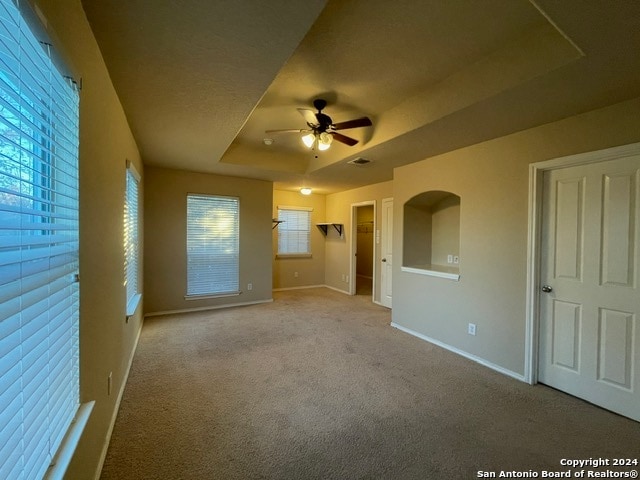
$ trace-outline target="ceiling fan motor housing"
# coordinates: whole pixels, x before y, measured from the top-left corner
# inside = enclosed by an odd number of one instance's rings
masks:
[[[319,111],[321,111],[325,108],[327,104],[326,100],[322,99],[315,99],[313,102],[314,107]]]
[[[326,132],[328,128],[333,124],[332,119],[327,115],[326,115],[319,112],[315,114],[318,122],[318,126],[317,129],[319,133]]]
[[[317,122],[317,125],[308,124],[315,133],[322,133],[327,131],[332,124],[332,119],[327,115],[320,112],[325,108],[327,104],[326,100],[322,99],[315,99],[313,102],[314,107],[319,111],[315,114]]]

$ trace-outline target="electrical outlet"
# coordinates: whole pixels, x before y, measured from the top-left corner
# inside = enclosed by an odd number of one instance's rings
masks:
[[[455,264],[459,264],[459,256],[455,255],[453,257],[453,263]]]
[[[247,286],[247,290],[250,291],[251,291],[253,287],[252,283],[248,283]]]
[[[345,280],[346,283],[350,282],[349,281],[349,277],[350,276],[346,275]]]
[[[108,376],[107,383],[107,395],[109,396],[111,395],[112,387],[112,372],[110,372]]]
[[[453,255],[451,254],[450,253],[447,257],[447,262],[448,264],[452,264],[453,262]]]
[[[298,278],[299,274],[297,271],[295,272],[294,273],[294,277],[297,278]]]
[[[468,325],[468,334],[471,335],[475,336],[476,334],[476,324],[470,323]]]

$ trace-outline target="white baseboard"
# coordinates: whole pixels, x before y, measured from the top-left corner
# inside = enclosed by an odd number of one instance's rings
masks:
[[[334,291],[348,295],[352,295],[348,291],[340,289],[339,288],[328,285],[325,285],[323,286]]]
[[[116,401],[114,410],[100,457],[97,471],[94,480],[99,480],[106,457],[117,416],[128,379],[131,368],[141,334],[142,329],[144,322],[144,317],[143,317],[135,339],[134,345],[129,358],[127,367],[122,381],[120,387]]]
[[[320,285],[312,285],[302,286],[290,287],[276,288],[271,291],[276,292],[285,291],[296,290],[307,289],[318,288],[322,288],[327,286],[323,284]]]
[[[391,326],[411,335],[450,351],[473,361],[500,373],[526,383],[526,380],[523,374],[517,373],[493,363],[482,358],[464,351],[422,334],[406,327],[404,327],[392,321]]]
[[[327,288],[346,295],[352,296],[348,291],[337,288],[329,285],[324,284],[322,285],[317,285],[303,286],[283,288],[279,288],[273,289],[273,292],[287,291],[292,290],[297,290],[315,288]],[[383,304],[376,300],[372,299],[372,303],[382,306],[386,308]]]
[[[273,302],[273,299],[269,299],[265,300],[261,300],[248,302],[240,302],[236,303],[212,306],[190,308],[186,309],[172,310],[155,312],[145,313],[144,317],[147,318],[157,316],[186,313],[214,310],[221,309],[244,306],[248,306],[253,305]]]
[[[299,286],[295,287],[277,288],[272,290],[275,292],[306,289],[319,288],[327,288],[347,295],[351,295],[348,291],[342,290],[332,286],[324,284],[320,285]]]

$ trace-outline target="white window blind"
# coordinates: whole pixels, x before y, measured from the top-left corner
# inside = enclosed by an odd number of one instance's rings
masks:
[[[187,199],[187,297],[198,296],[210,296],[230,294],[237,294],[239,290],[239,199],[234,197],[212,196],[188,194]]]
[[[45,474],[79,407],[78,368],[78,320],[79,288],[75,276],[78,271],[78,95],[73,85],[60,74],[53,63],[49,46],[37,40],[12,0],[0,0],[0,479],[40,479]]]
[[[296,207],[278,206],[278,220],[283,223],[278,223],[278,255],[311,255],[310,237],[311,215],[312,209],[304,207]]]
[[[133,315],[140,297],[138,284],[139,270],[139,240],[138,236],[139,222],[139,211],[138,207],[139,197],[139,183],[140,177],[134,166],[128,160],[126,174],[125,208],[124,219],[125,277],[127,308],[127,315]]]

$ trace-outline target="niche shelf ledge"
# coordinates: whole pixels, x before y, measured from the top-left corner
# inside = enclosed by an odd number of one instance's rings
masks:
[[[454,268],[448,268],[443,266],[429,265],[425,265],[423,266],[401,266],[401,271],[404,272],[447,279],[457,281],[461,278],[458,269]]]

